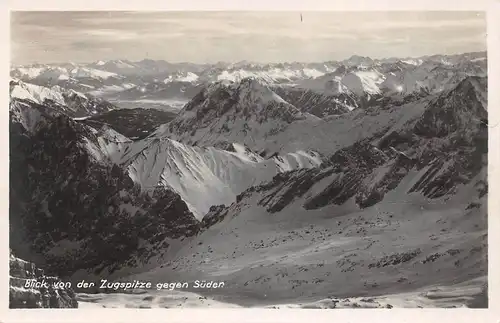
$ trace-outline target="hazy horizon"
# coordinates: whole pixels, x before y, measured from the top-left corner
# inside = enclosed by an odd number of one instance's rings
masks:
[[[244,61],[260,63],[340,61],[355,55],[370,57],[374,59],[397,57],[401,58],[486,51],[486,20],[483,12],[434,12],[430,11],[396,12],[302,12],[303,22],[300,18],[300,12],[79,12],[27,12],[11,12],[11,65],[79,63],[89,63],[101,60],[119,60],[140,61],[144,59],[163,60],[173,63],[213,64],[220,62],[234,63]]]

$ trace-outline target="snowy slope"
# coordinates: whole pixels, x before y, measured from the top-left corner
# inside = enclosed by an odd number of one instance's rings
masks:
[[[59,112],[72,117],[82,117],[108,111],[114,110],[116,107],[108,102],[100,99],[89,96],[77,91],[64,89],[57,85],[49,88],[16,80],[11,80],[10,85],[10,97],[11,101],[29,101],[42,106],[41,110],[45,110],[45,107],[50,107],[55,111]]]
[[[112,91],[122,91],[131,87],[130,85],[137,81],[135,78],[127,78],[123,75],[104,70],[101,65],[89,64],[56,64],[52,65],[40,65],[19,67],[11,69],[11,77],[19,79],[25,82],[47,87],[51,87],[58,85],[67,89],[72,89],[84,93],[92,92],[97,95],[106,94]]]
[[[118,73],[124,70],[130,70],[136,68],[136,66],[131,62],[130,62],[123,60],[116,60],[104,61],[100,60],[92,64],[90,64],[97,67],[100,69],[110,72]]]
[[[196,217],[201,220],[213,205],[229,205],[235,201],[237,195],[250,187],[272,179],[277,173],[302,168],[310,168],[322,164],[319,156],[313,152],[300,151],[282,156],[276,156],[270,159],[265,159],[237,144],[233,144],[230,151],[218,149],[212,147],[202,148],[185,145],[169,139],[148,138],[138,141],[133,141],[109,128],[103,127],[96,135],[96,141],[87,140],[85,146],[91,155],[99,162],[105,162],[110,161],[126,168],[130,177],[134,182],[139,184],[144,191],[152,191],[160,187],[168,187],[179,194]]]
[[[301,152],[269,160],[246,154],[242,151],[230,152],[219,150],[211,147],[207,148],[190,147],[172,140],[165,139],[152,142],[142,153],[131,162],[128,168],[130,177],[144,188],[153,188],[159,186],[164,186],[172,188],[181,196],[195,215],[200,221],[213,205],[229,205],[236,200],[236,196],[248,188],[272,179],[278,172],[307,167],[308,168],[318,166],[321,162],[317,157]]]
[[[12,80],[11,83],[10,94],[10,98],[23,99],[27,99],[39,104],[43,104],[46,100],[50,100],[56,103],[63,105],[65,104],[65,100],[61,91],[54,90],[44,87],[32,84],[27,83],[17,80]]]
[[[458,284],[436,285],[418,289],[414,291],[369,297],[337,297],[331,296],[327,298],[312,302],[308,301],[296,303],[267,305],[243,304],[248,307],[257,308],[288,309],[295,308],[315,309],[362,308],[470,308],[486,307],[488,301],[486,293],[487,283],[487,277],[483,276]],[[206,308],[240,308],[245,306],[233,303],[231,299],[224,302],[215,299],[219,297],[209,295],[203,296],[199,294],[181,289],[164,290],[146,289],[132,293],[105,293],[93,294],[81,293],[76,295],[80,308],[195,308],[199,307]]]
[[[34,263],[28,262],[13,255],[11,250],[9,260],[9,308],[49,308],[53,307],[62,308],[78,308],[78,304],[74,292],[71,288],[65,288],[55,289],[51,286],[48,288],[26,288],[26,283],[28,280],[45,281],[50,285],[63,283],[58,277],[49,276],[45,274],[43,270],[36,266]]]
[[[259,196],[250,197],[227,209],[224,221],[211,227],[179,250],[168,256],[171,260],[154,270],[127,278],[161,282],[167,277],[172,280],[188,281],[201,280],[225,281],[227,287],[221,290],[214,289],[194,291],[208,297],[243,306],[265,306],[285,304],[303,304],[318,307],[333,303],[331,299],[358,298],[349,302],[355,302],[385,295],[386,300],[381,306],[388,304],[395,306],[428,306],[418,290],[436,291],[436,285],[447,286],[485,275],[487,269],[485,260],[486,234],[484,211],[486,202],[483,198],[481,209],[466,210],[467,202],[441,200],[430,202],[417,196],[409,197],[402,192],[408,188],[409,176],[394,193],[376,206],[359,211],[351,202],[344,206],[328,207],[312,211],[305,211],[298,201],[282,212],[271,214],[255,204]],[[467,304],[468,300],[459,298],[452,304],[459,307]],[[464,297],[464,290],[454,295]],[[478,294],[485,291],[480,284]],[[315,186],[325,185],[320,182]]]
[[[346,87],[350,91],[357,95],[370,94],[381,94],[380,85],[384,80],[384,75],[379,72],[375,70],[370,71],[361,71],[351,72],[345,75],[340,79],[340,83]]]

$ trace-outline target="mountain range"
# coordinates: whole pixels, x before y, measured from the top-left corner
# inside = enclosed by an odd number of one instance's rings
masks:
[[[391,92],[407,94],[423,90],[438,91],[457,83],[455,79],[470,75],[486,75],[486,52],[477,52],[458,55],[438,55],[415,58],[398,59],[394,58],[374,60],[356,55],[342,61],[331,61],[319,63],[297,63],[261,64],[248,62],[207,64],[179,63],[170,63],[165,61],[147,59],[137,62],[122,60],[101,61],[87,64],[38,64],[11,68],[11,76],[27,82],[50,87],[56,85],[86,93],[96,94],[113,98],[120,92],[133,88],[144,98],[151,94],[155,98],[170,99],[174,95],[185,98],[184,92],[194,91],[188,99],[199,91],[192,89],[198,85],[221,81],[229,81],[238,82],[245,78],[254,77],[264,80],[269,83],[289,85],[301,89],[311,89],[317,92],[335,95],[347,92],[362,96]],[[130,98],[131,93],[124,92],[125,97]]]
[[[436,284],[445,287],[471,283],[479,291],[452,303],[469,307],[485,294],[484,279],[487,275],[487,175],[488,133],[486,52],[459,55],[377,60],[355,56],[341,62],[265,64],[248,63],[203,65],[146,60],[139,62],[120,61],[15,67],[11,71],[10,97],[10,245],[16,256],[42,266],[48,274],[74,280],[100,277],[157,281],[164,279],[225,280],[227,289],[194,291],[221,302],[243,306],[295,306],[335,307],[339,298],[376,297],[379,306],[398,306],[402,296]],[[161,108],[143,105],[147,102],[164,102]],[[158,300],[166,295],[152,293],[151,298]],[[177,108],[170,102],[183,102]]]

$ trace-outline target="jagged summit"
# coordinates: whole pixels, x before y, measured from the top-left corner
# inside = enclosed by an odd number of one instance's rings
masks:
[[[191,144],[195,143],[212,146],[222,142],[235,142],[244,144],[255,139],[261,140],[274,133],[280,131],[289,124],[296,121],[310,119],[317,119],[316,117],[307,113],[302,113],[298,108],[287,102],[270,88],[263,80],[256,78],[246,78],[239,82],[219,82],[209,85],[195,96],[179,113],[178,117],[166,126],[159,129],[157,134],[170,137],[183,142]]]

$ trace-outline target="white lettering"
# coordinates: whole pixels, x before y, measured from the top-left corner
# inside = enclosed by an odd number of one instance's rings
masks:
[[[207,281],[203,280],[202,281],[196,280],[193,287],[196,288],[219,288],[224,287],[224,282]]]
[[[105,285],[105,283],[108,281],[105,279],[101,279],[101,283],[100,288],[106,288]]]

